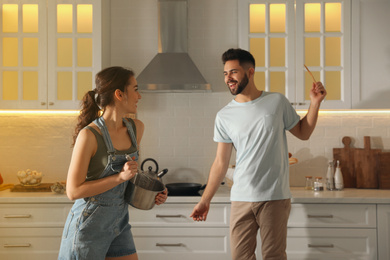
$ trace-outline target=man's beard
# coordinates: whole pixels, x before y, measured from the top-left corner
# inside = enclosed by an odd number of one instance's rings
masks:
[[[242,79],[240,83],[237,87],[235,91],[230,88],[229,89],[232,95],[237,95],[239,94],[245,89],[249,82],[249,80],[246,74],[245,75],[243,79]],[[228,83],[231,82],[230,80]]]

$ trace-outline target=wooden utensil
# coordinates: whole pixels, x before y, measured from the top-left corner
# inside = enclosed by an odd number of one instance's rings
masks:
[[[356,173],[356,187],[359,188],[377,189],[379,186],[378,178],[379,166],[378,161],[379,155],[382,151],[379,149],[371,149],[370,140],[370,136],[364,136],[364,149],[355,149],[354,158],[354,169]]]
[[[314,83],[316,83],[317,82],[314,77],[313,75],[306,65],[304,63],[304,66],[308,72],[311,76],[312,78]]]
[[[340,165],[341,171],[343,175],[344,187],[347,188],[356,188],[356,177],[354,169],[354,156],[355,148],[351,148],[350,146],[351,142],[351,138],[346,136],[342,138],[342,143],[344,144],[344,148],[334,148],[333,151],[333,157],[335,161],[339,160],[340,161]]]

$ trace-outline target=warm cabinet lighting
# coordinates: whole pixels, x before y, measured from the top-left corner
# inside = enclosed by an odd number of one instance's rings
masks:
[[[34,4],[24,4],[22,8],[23,12],[23,32],[26,33],[38,33],[38,5]]]
[[[18,32],[18,5],[16,4],[3,4],[2,8],[3,14],[2,12],[3,18],[3,32],[6,33],[14,33]]]
[[[60,33],[72,33],[73,17],[73,11],[72,9],[73,5],[71,4],[58,4],[57,7],[57,32]]]
[[[286,24],[286,8],[285,4],[270,4],[270,33],[283,33],[285,32]]]
[[[78,5],[77,6],[77,33],[92,33],[93,29],[93,25],[92,24],[93,18],[92,16],[93,12],[92,5],[82,4]]]
[[[6,115],[4,116],[11,115],[33,115],[31,116],[38,115],[47,115],[52,114],[71,115],[75,115],[75,116],[79,115],[80,111],[78,110],[0,110],[0,116]]]

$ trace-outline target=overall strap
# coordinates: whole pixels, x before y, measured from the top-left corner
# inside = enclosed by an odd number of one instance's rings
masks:
[[[128,130],[128,132],[130,136],[132,143],[132,145],[136,147],[138,153],[139,148],[137,142],[136,136],[133,129],[133,123],[135,127],[135,125],[134,121],[130,118],[123,118],[123,122],[124,122]]]
[[[98,127],[100,130],[102,134],[103,138],[108,150],[107,152],[110,154],[115,154],[115,150],[111,141],[110,136],[109,134],[104,120],[103,117],[100,117],[95,120],[94,121],[94,122]]]

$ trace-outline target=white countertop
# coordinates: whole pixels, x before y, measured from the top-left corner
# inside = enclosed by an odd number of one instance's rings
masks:
[[[305,190],[303,187],[291,187],[292,197],[292,203],[357,203],[390,204],[390,190],[368,189],[346,189],[342,191],[322,191],[318,192]],[[57,194],[52,192],[10,192],[10,190],[0,191],[0,203],[73,203],[64,195]],[[227,186],[221,186],[211,202],[216,203],[228,203],[230,202],[229,198],[230,190]],[[176,197],[172,196],[168,198],[166,203],[197,203],[200,199],[200,197]]]

